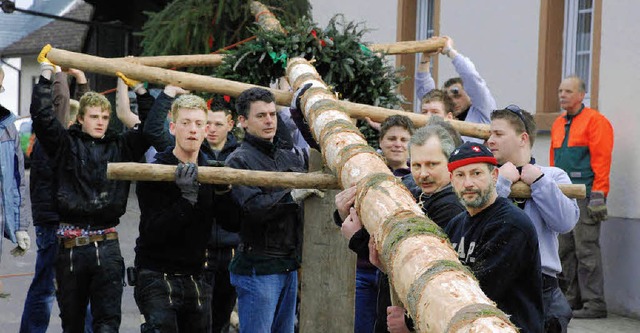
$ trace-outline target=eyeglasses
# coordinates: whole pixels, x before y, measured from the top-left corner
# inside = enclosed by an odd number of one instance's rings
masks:
[[[523,110],[518,107],[517,105],[512,104],[505,107],[505,110],[511,111],[513,113],[521,120],[525,128],[525,131],[528,133],[526,134],[530,134],[528,126],[523,114]]]

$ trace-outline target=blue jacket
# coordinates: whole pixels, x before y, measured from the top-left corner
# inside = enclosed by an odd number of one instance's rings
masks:
[[[558,234],[563,234],[572,230],[578,221],[580,211],[575,199],[571,199],[564,195],[559,188],[557,184],[568,184],[572,183],[565,171],[556,167],[548,167],[540,166],[544,176],[531,185],[531,199],[525,202],[524,211],[533,223],[537,233],[541,260],[541,268],[543,273],[554,277],[562,271],[558,250]],[[499,196],[506,197],[510,196],[512,183],[506,178],[499,176],[496,187]]]
[[[0,205],[0,210],[2,213],[0,226],[3,236],[16,244],[15,232],[19,230],[26,231],[29,225],[29,218],[26,203],[27,194],[26,181],[24,173],[24,157],[21,149],[18,132],[14,125],[15,115],[5,108],[0,105],[0,180],[1,184],[0,191],[1,196]],[[0,247],[2,238],[0,236]]]

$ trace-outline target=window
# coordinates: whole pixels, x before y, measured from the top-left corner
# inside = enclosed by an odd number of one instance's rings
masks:
[[[565,18],[563,76],[576,75],[585,81],[586,89],[586,95],[583,103],[589,107],[591,98],[591,84],[593,45],[593,21],[594,7],[593,0],[565,0]]]
[[[417,5],[416,36],[416,40],[423,40],[434,36],[435,30],[435,22],[434,24],[435,16],[434,14],[435,10],[435,0],[418,0]],[[414,111],[419,112],[421,96],[414,96]],[[418,66],[421,59],[418,55],[416,57],[415,69],[417,73]],[[433,72],[433,61],[430,65],[432,74]]]

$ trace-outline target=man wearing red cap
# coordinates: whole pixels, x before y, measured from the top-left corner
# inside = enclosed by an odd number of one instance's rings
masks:
[[[502,311],[511,316],[511,321],[523,332],[543,332],[542,278],[537,235],[531,220],[524,212],[505,198],[497,197],[496,182],[498,177],[497,160],[486,146],[471,142],[466,142],[455,150],[450,157],[448,165],[454,190],[467,211],[453,218],[445,228],[453,247],[458,253],[459,259],[464,265],[468,266],[477,278],[483,291]]]

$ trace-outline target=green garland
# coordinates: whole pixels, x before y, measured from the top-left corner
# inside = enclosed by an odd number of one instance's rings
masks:
[[[222,65],[217,68],[215,76],[236,81],[266,86],[276,79],[285,75],[287,59],[301,56],[307,59],[315,59],[315,67],[324,80],[343,99],[347,99],[353,102],[389,108],[398,108],[406,100],[397,92],[397,88],[404,78],[399,75],[400,70],[387,64],[382,57],[372,53],[361,40],[367,30],[361,28],[359,24],[344,21],[344,15],[336,15],[330,21],[325,29],[321,29],[305,16],[294,25],[283,25],[288,34],[271,31],[265,31],[256,26],[249,29],[257,38],[227,53]],[[378,134],[365,123],[360,123],[359,128],[372,146],[378,147]]]

